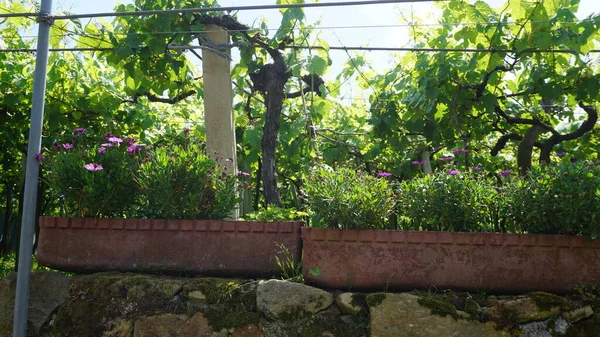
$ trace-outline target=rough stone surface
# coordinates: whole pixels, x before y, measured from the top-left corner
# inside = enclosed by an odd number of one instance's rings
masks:
[[[509,320],[515,323],[524,323],[536,321],[543,321],[551,317],[559,315],[561,309],[560,305],[549,304],[542,307],[533,299],[527,296],[520,296],[510,299],[499,299],[493,306],[485,308],[484,312],[489,316],[491,320],[498,321],[504,321]]]
[[[518,296],[484,296],[443,290],[433,294],[409,293],[400,294],[378,293],[336,293],[336,305],[331,305],[334,300],[330,293],[300,284],[274,280],[263,282],[251,280],[208,278],[182,278],[151,275],[108,273],[78,276],[68,279],[56,273],[34,275],[34,287],[31,308],[45,308],[37,337],[173,337],[184,336],[237,337],[433,337],[441,336],[447,337],[560,337],[600,337],[600,315],[592,313],[600,301],[571,295],[564,297],[539,292]],[[12,321],[12,306],[14,294],[15,274],[0,281],[0,322]],[[41,306],[58,293],[66,293],[66,300],[60,304]],[[362,308],[357,315],[341,312],[345,303]],[[10,337],[13,326],[6,324],[0,331],[0,337]],[[483,312],[494,312],[497,316],[491,317]],[[538,320],[546,315],[552,316]]]
[[[70,278],[58,273],[50,272],[34,272],[31,276],[31,285],[27,334],[31,336],[37,335],[42,327],[50,318],[56,309],[67,299],[69,287],[72,281]],[[17,273],[11,273],[0,281],[0,337],[9,337],[12,333],[14,300],[16,285]]]
[[[509,337],[508,331],[496,330],[492,323],[482,323],[465,320],[457,320],[449,316],[443,317],[435,315],[431,315],[431,310],[418,304],[419,297],[411,294],[404,293],[400,294],[387,294],[383,300],[377,305],[369,307],[371,318],[371,337],[430,337],[434,336],[457,337]]]
[[[544,321],[534,322],[524,324],[520,326],[521,332],[520,337],[552,337],[558,335],[564,335],[569,327],[570,325],[566,320],[561,317],[555,319],[548,319]]]
[[[190,291],[187,296],[188,298],[193,300],[202,301],[206,300],[206,296],[200,291]]]
[[[590,305],[587,305],[587,306],[569,311],[567,311],[562,313],[562,317],[566,319],[567,321],[571,323],[575,323],[583,319],[585,319],[590,317],[595,313]]]
[[[197,314],[191,317],[187,317],[183,315],[165,314],[164,315],[145,317],[140,319],[135,322],[134,333],[134,337],[212,337],[213,331],[209,325],[208,320],[201,314]]]
[[[354,293],[341,293],[335,297],[335,302],[337,306],[338,306],[342,313],[353,315],[357,315],[361,312],[362,307],[356,303],[353,298]]]
[[[269,280],[267,281],[262,281],[258,284],[256,302],[258,310],[270,319],[281,319],[286,320],[307,317],[332,305],[334,301],[333,295],[320,289],[297,283],[275,280]]]
[[[108,329],[104,332],[103,337],[130,337],[133,331],[134,327],[134,322],[127,320],[116,319],[108,323]]]
[[[236,329],[230,334],[230,337],[263,337],[262,329],[259,326],[255,325],[250,325],[244,328]]]

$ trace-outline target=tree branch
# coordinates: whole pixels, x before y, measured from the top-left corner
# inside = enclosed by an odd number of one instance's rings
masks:
[[[515,141],[519,141],[523,140],[523,136],[513,133],[509,133],[511,134],[505,134],[500,137],[493,148],[491,149],[490,154],[492,156],[496,156],[501,150],[505,148],[506,144],[511,140]],[[543,144],[536,142],[535,141],[534,146],[538,148],[542,148]]]
[[[550,132],[554,135],[559,135],[558,131],[557,131],[551,126],[537,119],[531,119],[521,118],[509,115],[498,105],[495,105],[494,110],[499,116],[505,119],[508,124],[520,124],[533,125],[537,125]]]
[[[136,94],[130,99],[123,99],[120,103],[138,103],[140,97],[146,97],[150,102],[161,103],[171,104],[175,104],[197,93],[195,90],[190,90],[174,97],[160,97],[153,93],[149,91],[140,94]]]
[[[579,127],[578,129],[572,132],[565,134],[553,134],[543,145],[540,155],[540,162],[545,163],[550,163],[550,155],[552,150],[554,146],[562,142],[576,139],[583,136],[586,133],[592,130],[598,120],[598,113],[596,109],[590,105],[586,105],[580,101],[578,106],[581,108],[587,113],[588,117]]]

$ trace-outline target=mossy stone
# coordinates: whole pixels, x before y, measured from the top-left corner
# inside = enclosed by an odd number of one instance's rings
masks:
[[[424,307],[431,309],[431,314],[438,315],[443,317],[448,316],[458,319],[457,309],[451,304],[447,302],[437,299],[433,296],[426,296],[418,299],[417,303]]]
[[[370,294],[366,296],[366,302],[369,307],[375,307],[382,303],[385,298],[386,298],[386,294],[384,293],[373,293],[375,294]]]
[[[600,314],[597,314],[592,317],[588,319],[583,320],[569,327],[564,337],[600,337]]]
[[[567,305],[567,300],[560,296],[544,292],[533,292],[526,295],[526,296],[532,299],[541,310],[548,311],[556,307],[562,308]]]

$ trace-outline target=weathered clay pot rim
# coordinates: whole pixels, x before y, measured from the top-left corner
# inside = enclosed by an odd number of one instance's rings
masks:
[[[281,253],[283,247],[287,248],[294,263],[299,263],[301,255],[301,230],[302,222],[288,222],[270,223],[217,220],[116,219],[73,218],[41,216],[40,221],[40,232],[37,253],[38,263],[55,269],[82,273],[104,271],[139,272],[174,274],[183,273],[191,275],[246,277],[273,277],[279,275],[281,271],[276,259]]]
[[[346,229],[302,227],[302,238],[317,241],[348,242],[398,243],[445,244],[470,245],[511,246],[576,247],[600,249],[600,240],[590,240],[581,236],[538,234],[503,233],[489,232],[458,232],[436,231],[395,230],[377,229]]]
[[[276,233],[290,233],[299,229],[305,224],[301,221],[270,222],[250,221],[214,220],[164,219],[122,218],[86,218],[64,217],[40,216],[40,227],[47,229],[59,229],[114,230],[164,231],[177,231],[190,232],[194,231],[203,232],[209,231],[214,232],[253,232]]]

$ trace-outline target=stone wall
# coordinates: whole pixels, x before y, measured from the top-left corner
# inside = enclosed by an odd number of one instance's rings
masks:
[[[135,274],[103,273],[69,278],[55,272],[33,273],[28,332],[30,336],[49,337],[224,337],[358,337],[363,336],[388,337],[454,336],[458,337],[503,336],[535,337],[539,336],[600,337],[600,300],[594,291],[581,291],[577,294],[561,296],[538,292],[516,296],[489,296],[482,292],[472,293],[445,291],[398,293],[375,293],[369,294],[322,290],[301,284],[276,280],[250,280],[207,278],[181,278]],[[16,274],[12,274],[0,281],[0,337],[11,337]]]

